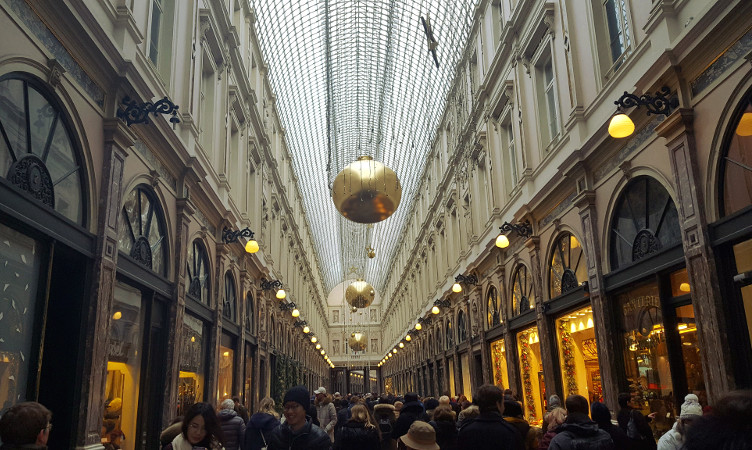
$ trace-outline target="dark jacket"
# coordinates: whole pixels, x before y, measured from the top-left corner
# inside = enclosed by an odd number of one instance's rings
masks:
[[[263,442],[266,441],[268,443],[271,432],[280,425],[280,421],[270,414],[262,413],[254,413],[251,417],[247,425],[244,440],[244,450],[259,450],[267,445]]]
[[[173,424],[164,429],[160,435],[160,443],[162,448],[166,447],[167,445],[171,443],[176,436],[182,432],[182,421]]]
[[[378,432],[376,428],[366,428],[364,423],[350,420],[344,424],[335,435],[334,450],[347,450],[351,449],[364,450],[380,450],[380,441]]]
[[[48,448],[47,446],[41,446],[34,444],[25,444],[21,445],[21,444],[17,445],[13,444],[3,444],[0,448],[0,450],[32,450],[30,449],[39,450],[44,450]]]
[[[549,447],[551,440],[555,437],[557,433],[555,430],[551,429],[551,430],[546,431],[543,436],[539,439],[538,446],[538,450],[547,450]]]
[[[414,421],[418,420],[430,422],[422,404],[422,403],[416,401],[412,402],[408,402],[404,404],[400,412],[399,416],[395,422],[392,433],[392,438],[396,440],[407,433],[410,427]]]
[[[223,445],[226,450],[239,450],[240,446],[244,439],[246,428],[244,421],[233,409],[222,409],[217,414],[222,430],[224,438]]]
[[[572,412],[567,417],[566,421],[556,429],[557,433],[549,445],[549,450],[614,450],[614,444],[609,434],[603,430],[599,429],[597,424],[584,414]]]
[[[465,420],[460,428],[458,435],[458,441],[463,449],[482,450],[504,450],[508,449],[513,450],[522,450],[524,447],[523,442],[517,430],[503,419],[500,413],[496,412],[483,412],[478,417]]]
[[[432,421],[430,423],[436,431],[436,442],[439,446],[441,450],[458,450],[458,432],[455,423],[452,421],[446,420]]]
[[[649,424],[650,419],[643,416],[640,411],[628,407],[621,409],[617,415],[617,419],[619,426],[626,434],[630,417],[634,417],[634,422],[639,432],[644,438],[641,440],[637,440],[629,439],[630,447],[639,450],[654,450],[657,448],[657,444],[654,437],[653,438],[652,430]]]
[[[616,450],[630,450],[632,447],[630,440],[627,436],[626,432],[619,427],[610,423],[604,426],[599,424],[599,428],[600,428],[608,433],[614,442],[614,446]]]
[[[328,435],[319,427],[312,423],[311,417],[307,416],[305,425],[297,432],[293,432],[286,423],[277,427],[267,436],[268,450],[331,450],[331,441]]]
[[[351,403],[346,407],[344,407],[337,412],[337,422],[334,427],[335,435],[344,424],[350,419],[351,415],[351,407],[354,405]]]
[[[526,420],[516,417],[512,417],[504,416],[503,418],[518,431],[523,442],[527,439],[528,433],[530,429],[530,425]]]
[[[383,450],[390,450],[396,447],[396,441],[391,436],[396,420],[394,406],[390,404],[375,404],[373,414],[377,425],[380,429],[382,437],[381,448]]]

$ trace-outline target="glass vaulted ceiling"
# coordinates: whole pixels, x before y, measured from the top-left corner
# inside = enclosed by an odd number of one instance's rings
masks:
[[[361,276],[379,290],[383,289],[414,201],[419,180],[442,114],[457,62],[461,58],[471,26],[477,0],[392,1],[380,0],[253,0],[257,16],[256,27],[282,124],[313,236],[326,289],[330,291],[344,280]],[[371,226],[350,222],[338,213],[330,197],[330,187],[336,174],[360,155],[368,155],[392,168],[397,173],[403,188],[401,205],[391,218]],[[438,41],[437,54],[440,66],[436,67],[428,49],[421,16],[430,18],[434,38]],[[366,249],[370,244],[376,251],[376,258],[368,259]]]

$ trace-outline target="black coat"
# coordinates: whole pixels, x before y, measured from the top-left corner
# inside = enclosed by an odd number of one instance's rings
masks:
[[[496,412],[484,412],[475,418],[465,420],[460,428],[458,435],[458,442],[460,447],[464,449],[481,450],[504,450],[508,449],[513,450],[524,450],[524,444],[517,430],[503,419],[500,413]]]
[[[351,410],[352,404],[348,404],[348,406],[341,409],[337,412],[337,422],[334,428],[335,435],[344,424],[350,419],[351,415]]]
[[[620,410],[617,416],[617,421],[621,429],[622,429],[626,434],[630,417],[633,417],[638,431],[643,436],[643,440],[637,440],[629,439],[630,447],[637,450],[654,450],[657,448],[657,444],[654,437],[653,438],[652,430],[649,424],[650,419],[643,416],[641,412],[628,407]]]
[[[274,429],[267,438],[268,450],[331,450],[331,441],[329,435],[320,428],[311,422],[311,418],[307,416],[305,426],[296,432],[293,432],[286,423],[279,426]]]
[[[591,420],[587,415],[572,412],[568,415],[566,421],[556,429],[557,433],[550,443],[549,450],[614,450],[614,444],[609,434],[605,431],[600,429],[596,423]]]
[[[445,420],[440,420],[438,421],[431,421],[430,423],[434,428],[436,432],[436,442],[439,446],[441,450],[458,450],[458,433],[456,425],[453,421]]]
[[[217,414],[222,430],[224,438],[223,445],[226,450],[239,450],[245,434],[245,423],[241,417],[232,409],[222,409]]]
[[[414,421],[419,420],[429,422],[429,418],[426,414],[422,403],[415,401],[417,402],[408,402],[404,404],[396,421],[393,427],[392,434],[392,438],[396,440],[407,433],[410,427]]]
[[[270,414],[262,413],[254,413],[251,417],[246,428],[244,440],[244,450],[259,450],[265,446],[264,439],[268,443],[272,431],[280,425],[280,421]]]
[[[630,440],[627,436],[626,432],[619,427],[610,423],[605,426],[598,425],[600,428],[608,433],[614,442],[614,446],[616,450],[629,450],[632,448]]]
[[[376,428],[366,428],[364,423],[350,420],[344,424],[335,435],[334,450],[346,450],[350,449],[365,450],[380,450],[380,441],[378,432]]]

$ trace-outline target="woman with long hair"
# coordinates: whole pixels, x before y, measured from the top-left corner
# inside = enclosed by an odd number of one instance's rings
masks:
[[[358,404],[351,408],[351,417],[338,431],[335,436],[334,449],[380,450],[380,432],[366,405]]]
[[[197,448],[205,448],[211,450],[219,450],[223,449],[223,438],[221,426],[213,407],[209,403],[200,402],[191,406],[185,414],[182,424],[181,433],[176,436],[171,443],[167,445],[166,450],[191,450]]]
[[[257,412],[251,416],[245,431],[244,450],[259,450],[266,447],[271,431],[275,429],[280,424],[279,415],[275,409],[275,401],[269,397],[265,397],[260,403]]]

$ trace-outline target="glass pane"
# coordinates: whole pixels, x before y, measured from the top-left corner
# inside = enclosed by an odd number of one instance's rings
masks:
[[[732,135],[727,152],[726,158],[723,162],[724,175],[722,196],[725,215],[730,215],[752,205],[752,170],[746,169],[752,166],[752,136],[748,130],[739,130],[739,124],[735,124],[736,132]],[[746,124],[752,122],[752,105],[748,105],[740,121]],[[742,128],[750,127],[749,124]]]
[[[26,400],[28,376],[35,318],[37,289],[40,266],[39,244],[32,239],[0,224],[0,409],[4,410],[8,406]]]
[[[232,385],[233,387],[234,361],[234,349],[220,344],[220,352],[218,378],[217,403],[224,399],[231,398],[233,395]]]
[[[630,388],[634,392],[643,408],[642,413],[646,415],[653,411],[659,411],[659,406],[673,405],[673,386],[658,288],[657,284],[649,284],[617,296],[618,308],[621,312],[621,331],[623,338],[623,349],[626,373]],[[671,411],[673,406],[666,408]],[[655,400],[658,402],[648,403]]]
[[[155,64],[157,64],[158,60],[159,39],[162,17],[161,1],[154,0],[153,4],[149,46],[149,59]]]
[[[676,309],[677,327],[682,345],[682,357],[684,364],[687,381],[688,392],[696,394],[703,406],[707,406],[707,395],[701,359],[700,348],[698,340],[695,313],[692,305],[686,305]]]
[[[27,145],[26,112],[24,98],[24,85],[23,81],[15,79],[9,79],[0,82],[0,121],[5,131],[12,150],[15,154],[16,158],[21,158],[22,155],[28,151]]]
[[[467,401],[472,401],[472,390],[469,364],[469,357],[468,353],[463,353],[460,358],[461,371],[462,383],[462,394],[469,400]]]
[[[594,328],[592,308],[588,306],[559,317],[556,321],[560,366],[565,395],[578,394],[587,397],[590,403],[603,400],[600,370],[598,364],[598,356]]]
[[[510,387],[508,377],[508,370],[505,345],[505,341],[503,338],[491,343],[491,354],[494,384],[503,390]]]
[[[4,138],[0,134],[0,176],[5,177],[7,176],[9,168],[13,161],[13,158]]]
[[[166,269],[164,259],[166,246],[165,237],[162,230],[161,215],[158,211],[157,204],[152,204],[153,212],[149,226],[148,239],[152,254],[152,270],[157,273],[164,274]]]
[[[733,246],[735,260],[737,273],[744,273],[752,270],[752,239],[749,239]],[[740,291],[746,318],[747,327],[749,334],[749,340],[747,345],[752,345],[752,285],[742,286]]]
[[[545,408],[545,391],[539,334],[536,325],[517,333],[517,344],[519,363],[521,370],[523,393],[517,398],[522,398],[525,409],[525,417],[531,425],[541,426]]]
[[[691,292],[691,287],[689,282],[688,275],[686,268],[684,268],[671,274],[670,275],[670,282],[672,293],[672,297],[676,297],[688,294]]]
[[[29,107],[29,117],[31,129],[31,149],[33,154],[42,157],[51,129],[54,120],[57,114],[55,110],[40,93],[33,89],[28,89]],[[55,127],[59,129],[65,127]]]
[[[123,208],[119,218],[118,241],[118,249],[129,255],[134,241],[135,237],[139,236],[138,225],[136,218],[138,213],[136,200],[138,191],[133,189],[125,199]]]
[[[245,373],[244,388],[244,403],[246,407],[251,404],[253,394],[252,389],[253,363],[253,355],[252,350],[250,345],[246,344],[245,347],[245,356],[246,354],[244,373]]]
[[[105,409],[102,427],[102,441],[124,449],[135,449],[136,439],[123,439],[123,437],[131,437],[136,435],[142,352],[142,338],[144,323],[144,311],[141,306],[141,291],[118,282],[114,290],[113,314],[110,327],[105,398]]]
[[[207,342],[205,340],[205,328],[202,321],[186,313],[183,320],[182,335],[183,342],[179,362],[178,402],[176,416],[184,415],[187,408],[197,402],[203,401],[204,397],[205,375],[205,363]]]
[[[82,217],[80,169],[76,161],[74,150],[66,128],[59,123],[55,128],[52,142],[45,162],[54,185],[55,195],[55,209],[69,219],[81,223]]]

